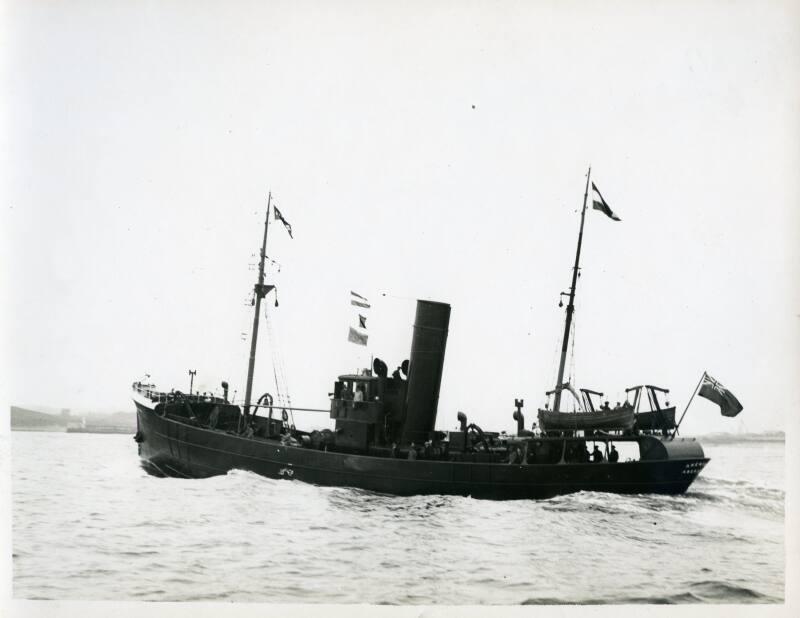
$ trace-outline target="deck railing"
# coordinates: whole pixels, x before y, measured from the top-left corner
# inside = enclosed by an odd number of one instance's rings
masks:
[[[172,392],[168,393],[156,390],[154,385],[135,382],[132,386],[133,391],[143,396],[156,403],[162,403],[174,401],[179,398],[187,400],[190,402],[201,402],[222,403],[223,399],[215,396],[210,393],[192,393],[191,395],[179,392]]]

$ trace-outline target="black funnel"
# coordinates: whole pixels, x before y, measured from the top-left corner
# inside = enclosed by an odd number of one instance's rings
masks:
[[[450,305],[438,302],[418,300],[411,348],[406,399],[406,413],[401,436],[401,442],[407,444],[414,442],[420,444],[428,439],[435,426],[450,314]]]

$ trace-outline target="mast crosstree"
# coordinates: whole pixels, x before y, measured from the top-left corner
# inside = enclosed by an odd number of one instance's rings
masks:
[[[265,220],[263,241],[260,255],[258,281],[254,286],[255,300],[255,304],[253,326],[246,387],[244,407],[244,416],[247,417],[250,412],[255,361],[259,324],[261,301],[275,286],[264,284],[265,272],[266,249],[268,233],[269,216],[271,203],[271,191],[268,196],[268,201]]]

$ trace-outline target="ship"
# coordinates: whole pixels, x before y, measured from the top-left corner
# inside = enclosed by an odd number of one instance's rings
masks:
[[[253,289],[254,314],[244,402],[234,401],[224,380],[218,394],[160,390],[146,379],[132,383],[132,397],[136,408],[138,452],[143,469],[159,477],[205,478],[240,469],[275,479],[326,486],[347,487],[394,495],[456,495],[484,499],[543,499],[584,490],[625,494],[684,494],[709,460],[697,440],[677,436],[678,426],[665,410],[638,412],[640,387],[629,389],[635,400],[616,411],[595,407],[591,397],[603,394],[584,388],[581,393],[585,406],[576,412],[561,411],[561,394],[576,390],[562,380],[574,306],[591,168],[587,176],[558,377],[553,394],[554,405],[538,411],[539,426],[526,429],[522,398],[514,400],[515,433],[484,430],[458,411],[456,430],[436,430],[440,389],[452,306],[446,303],[417,299],[408,359],[390,374],[386,363],[377,357],[369,368],[336,376],[330,393],[328,413],[334,429],[306,431],[293,425],[293,411],[310,409],[277,405],[269,392],[253,399],[253,383],[261,302],[276,288],[264,281],[271,194],[268,198],[257,281]]]

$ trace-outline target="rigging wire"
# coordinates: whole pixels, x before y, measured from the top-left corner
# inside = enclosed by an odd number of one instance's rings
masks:
[[[265,304],[265,321],[272,359],[273,371],[273,375],[276,387],[276,399],[282,407],[287,408],[291,419],[291,424],[295,425],[292,409],[291,398],[289,393],[285,367],[279,345],[272,326],[272,320],[270,319],[269,304]]]
[[[575,350],[576,328],[577,319],[573,317],[571,329],[571,343],[570,358],[569,381],[573,388],[577,389],[575,379],[576,381],[575,368]],[[575,410],[575,406],[573,402],[573,411]]]
[[[551,367],[549,384],[555,384],[557,380],[559,359],[562,342],[562,333],[558,332],[558,329],[554,329],[554,342],[551,349],[553,350],[551,358],[550,367]],[[549,396],[545,398],[549,401]]]
[[[268,308],[268,304],[265,304],[264,314],[266,331],[271,355],[273,374],[276,391],[276,401],[281,405],[285,405],[283,393],[282,383],[278,375],[277,362],[277,356],[278,352],[276,343],[274,339],[274,335],[272,325]]]

